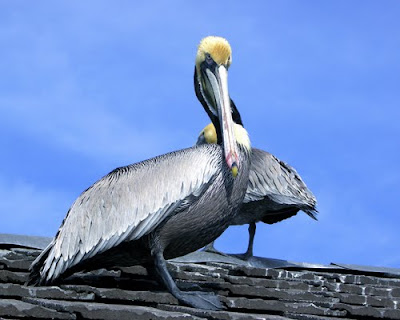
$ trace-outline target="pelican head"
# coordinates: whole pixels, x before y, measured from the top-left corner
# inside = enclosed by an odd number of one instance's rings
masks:
[[[223,145],[225,160],[235,178],[240,167],[237,145],[235,139],[232,112],[234,111],[238,113],[236,108],[232,110],[231,105],[231,101],[228,90],[228,69],[232,60],[232,53],[230,45],[226,39],[219,37],[210,36],[205,38],[200,42],[197,53],[194,79],[196,94],[209,116],[216,129],[217,137],[217,143]],[[234,116],[235,119],[240,118],[240,116]]]
[[[216,130],[213,124],[211,123],[204,127],[204,128],[200,133],[197,140],[196,145],[209,144],[213,144],[217,143],[217,135]]]
[[[217,133],[213,123],[211,123],[204,127],[204,128],[200,133],[197,140],[196,145],[209,144],[213,144],[217,143]],[[245,130],[241,124],[237,123],[234,118],[234,133],[237,143],[241,145],[249,151],[250,141],[247,131]]]

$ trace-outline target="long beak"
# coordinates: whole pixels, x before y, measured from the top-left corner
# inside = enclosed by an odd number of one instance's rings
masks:
[[[225,160],[228,166],[231,170],[234,177],[236,177],[240,166],[236,141],[234,133],[234,123],[232,119],[232,115],[229,95],[228,90],[228,75],[226,67],[223,65],[216,67],[214,72],[207,68],[206,73],[208,80],[211,85],[217,109],[222,133]]]

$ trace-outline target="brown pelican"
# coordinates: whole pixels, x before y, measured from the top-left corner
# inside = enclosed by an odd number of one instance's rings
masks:
[[[222,307],[218,298],[211,293],[197,292],[184,292],[179,290],[167,269],[165,260],[193,252],[215,239],[229,226],[244,198],[249,176],[250,143],[246,130],[242,127],[233,129],[234,119],[241,118],[236,109],[231,110],[227,78],[227,71],[231,63],[231,47],[225,39],[218,37],[207,37],[200,42],[196,58],[194,79],[196,94],[217,130],[217,144],[197,146],[177,151],[114,170],[96,182],[79,196],[69,210],[53,241],[32,264],[29,285],[46,285],[54,283],[76,271],[97,269],[101,267],[126,266],[141,264],[154,268],[158,276],[169,291],[183,304],[206,309],[217,309]]]
[[[257,222],[261,221],[268,224],[272,224],[296,215],[300,209],[316,220],[316,199],[312,193],[307,187],[295,169],[268,152],[254,148],[252,148],[251,165],[250,169],[249,182],[244,200],[240,212],[232,221],[231,225],[238,225],[249,224],[249,241],[247,251],[243,254],[239,255],[241,258],[248,259],[253,255],[253,245]],[[215,128],[211,123],[203,129],[198,138],[197,145],[217,143],[217,136]],[[206,251],[217,252],[212,241],[205,249]],[[242,123],[240,117],[236,119],[235,127]],[[232,110],[237,110],[232,101]]]

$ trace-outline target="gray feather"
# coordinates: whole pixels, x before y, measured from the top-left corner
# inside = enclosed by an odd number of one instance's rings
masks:
[[[283,213],[287,209],[293,210],[294,213],[301,209],[315,220],[316,218],[316,198],[308,188],[294,168],[269,153],[259,149],[253,148],[252,151],[250,175],[249,176],[249,182],[241,212],[233,224],[243,224],[262,220],[263,216],[269,214],[282,211]]]
[[[135,240],[152,231],[168,216],[188,205],[204,193],[213,177],[220,169],[221,154],[219,145],[204,145],[174,152],[125,167],[118,168],[98,181],[80,195],[71,207],[54,240],[45,251],[47,256],[43,266],[40,271],[41,277],[47,281],[57,278],[62,272],[84,260],[109,249],[124,241]],[[39,256],[32,265],[40,261],[45,257]]]

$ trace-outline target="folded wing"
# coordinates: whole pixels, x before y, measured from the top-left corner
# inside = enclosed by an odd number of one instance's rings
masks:
[[[78,197],[69,210],[54,240],[35,261],[31,268],[40,268],[40,283],[48,283],[55,279],[67,269],[90,257],[116,246],[124,241],[132,241],[138,239],[154,230],[166,217],[177,212],[185,209],[198,199],[210,185],[218,173],[221,165],[221,148],[216,145],[204,145],[174,152],[125,167],[117,168],[95,183]]]
[[[249,203],[255,201],[261,201],[267,197],[278,204],[287,205],[296,205],[298,209],[302,210],[315,219],[316,213],[316,201],[315,197],[305,184],[294,168],[267,152],[253,148],[252,153],[251,172],[250,170],[249,182],[244,201],[244,203]]]

